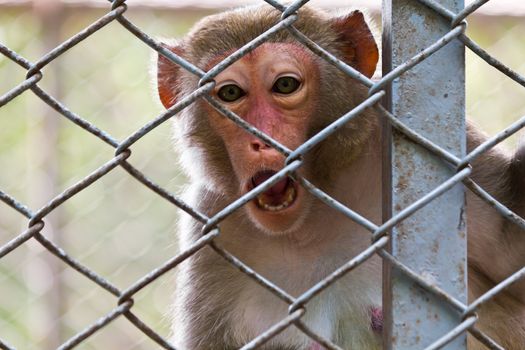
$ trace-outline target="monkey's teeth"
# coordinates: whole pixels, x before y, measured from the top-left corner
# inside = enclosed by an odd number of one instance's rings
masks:
[[[267,197],[263,194],[257,196],[257,203],[259,207],[265,210],[273,212],[279,211],[288,208],[292,204],[295,199],[296,195],[296,189],[292,186],[288,186],[285,193],[285,200],[278,205],[271,205],[266,202]]]
[[[290,205],[294,200],[296,196],[296,191],[294,187],[293,186],[289,186],[286,191],[286,198],[285,203],[287,203],[287,205]]]

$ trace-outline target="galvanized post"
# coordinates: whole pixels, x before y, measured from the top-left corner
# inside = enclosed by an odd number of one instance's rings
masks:
[[[465,139],[464,48],[458,41],[454,40],[434,54],[392,82],[386,103],[394,115],[413,130],[459,157],[463,157],[465,153]],[[392,229],[391,254],[397,259],[431,283],[438,286],[462,302],[466,302],[466,240],[465,195],[461,184],[456,186]],[[385,348],[399,350],[424,349],[460,323],[460,315],[399,272],[386,266],[384,302],[385,308]],[[392,190],[385,197],[385,214],[394,216],[406,207],[454,175],[454,170],[441,160],[393,130],[385,152],[387,168],[385,180],[386,191]],[[383,26],[384,30],[383,51],[383,70],[386,74],[438,40],[451,29],[449,22],[433,11],[413,0],[384,0]],[[463,0],[438,0],[440,4],[456,13],[463,8]],[[466,335],[463,334],[444,348],[448,349],[466,349]]]

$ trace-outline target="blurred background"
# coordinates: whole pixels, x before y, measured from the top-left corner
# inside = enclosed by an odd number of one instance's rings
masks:
[[[61,206],[46,218],[44,234],[81,262],[123,289],[176,254],[176,224],[180,211],[117,168]],[[40,86],[74,112],[121,140],[161,113],[149,75],[154,52],[117,23],[113,22],[46,66]],[[37,243],[29,241],[0,260],[0,338],[18,349],[53,349],[116,307],[115,298],[50,254]],[[0,109],[0,189],[36,211],[63,190],[81,179],[113,157],[113,149],[67,120],[28,91]],[[0,0],[0,42],[32,62],[109,11],[107,1],[55,0]],[[491,135],[525,114],[525,90],[467,50],[467,113]],[[525,5],[513,0],[493,0],[469,17],[468,35],[515,71],[525,75]],[[127,18],[153,37],[180,37],[201,17],[228,7],[256,1],[235,0],[223,1],[128,0]],[[163,187],[178,194],[185,182],[171,145],[169,123],[165,123],[134,145],[130,162]],[[135,299],[134,313],[162,335],[169,335],[168,313],[173,275],[169,273],[143,290]],[[78,349],[153,349],[159,347],[123,318],[119,318],[84,342]],[[28,220],[0,201],[0,247],[26,229]],[[26,71],[0,54],[0,96],[24,80]],[[329,7],[357,6],[367,8],[380,25],[380,2],[374,1],[317,0],[314,5]],[[517,138],[512,138],[504,147],[513,148]]]

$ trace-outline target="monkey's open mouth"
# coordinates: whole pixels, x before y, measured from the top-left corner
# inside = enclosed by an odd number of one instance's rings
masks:
[[[275,184],[264,192],[260,194],[255,198],[255,202],[258,208],[273,212],[280,211],[289,207],[292,205],[297,197],[297,184],[291,178],[287,177],[275,183]],[[268,170],[257,173],[254,177],[251,178],[251,184],[252,188],[256,187],[277,173],[275,171]]]

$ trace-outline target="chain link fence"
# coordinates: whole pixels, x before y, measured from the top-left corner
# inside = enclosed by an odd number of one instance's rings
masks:
[[[233,54],[206,73],[167,49],[128,18],[128,6],[125,1],[114,0],[104,14],[34,62],[30,61],[14,50],[0,42],[0,53],[23,70],[27,76],[0,95],[0,109],[8,109],[15,101],[32,92],[45,104],[82,130],[85,135],[79,136],[78,143],[87,135],[93,140],[104,144],[114,150],[114,155],[97,156],[95,162],[105,159],[101,166],[65,189],[54,188],[55,193],[44,193],[43,198],[54,198],[32,209],[17,198],[0,189],[0,200],[16,212],[23,217],[27,225],[23,232],[0,244],[0,264],[21,250],[36,244],[55,257],[53,268],[80,276],[78,283],[90,282],[96,289],[110,295],[113,306],[108,310],[94,313],[102,316],[80,331],[71,331],[74,335],[60,345],[58,349],[70,349],[86,342],[114,323],[126,321],[163,348],[174,349],[165,336],[165,332],[150,324],[150,318],[136,312],[141,293],[199,249],[207,245],[241,271],[290,305],[290,314],[279,323],[244,346],[243,349],[255,349],[288,327],[295,325],[308,336],[328,349],[339,349],[338,345],[320,336],[301,321],[310,300],[371,257],[377,254],[406,276],[437,297],[461,315],[462,321],[446,334],[439,334],[426,349],[437,349],[443,347],[465,332],[469,332],[490,349],[503,349],[494,340],[476,328],[476,310],[494,297],[506,287],[525,276],[524,267],[476,300],[467,304],[433,284],[385,250],[391,238],[389,231],[457,184],[461,182],[509,220],[525,230],[525,221],[498,202],[470,179],[472,160],[525,127],[525,117],[506,128],[464,157],[460,158],[416,132],[380,104],[390,83],[452,42],[461,42],[484,61],[497,69],[508,78],[525,88],[525,78],[491,56],[465,34],[466,19],[488,0],[474,2],[458,13],[451,12],[437,2],[429,0],[413,0],[431,9],[450,23],[450,31],[436,42],[387,74],[377,82],[365,77],[318,46],[292,26],[298,17],[297,11],[309,1],[296,1],[287,6],[272,0],[264,0],[268,4],[283,12],[282,19],[271,29]],[[300,184],[312,194],[370,231],[372,242],[367,249],[298,298],[292,297],[278,286],[267,280],[214,242],[214,238],[221,234],[218,226],[220,222],[284,177],[301,167],[301,156],[328,137],[340,126],[358,115],[367,107],[375,107],[390,125],[415,143],[423,147],[457,169],[455,175],[380,225],[376,225],[328,196],[305,179],[299,179]],[[369,88],[369,97],[320,133],[293,151],[262,134],[208,95],[214,85],[213,78],[235,61],[265,42],[274,32],[287,29],[305,46]],[[222,114],[278,150],[288,158],[287,165],[271,178],[212,217],[208,217],[187,205],[171,191],[151,179],[140,169],[146,166],[131,165],[132,153],[165,122],[199,98],[204,98]],[[57,65],[52,65],[110,25],[119,25],[148,46],[199,77],[202,83],[195,91],[157,117],[120,137],[115,137],[122,129],[108,132],[112,125],[96,125],[69,108],[66,103],[54,97],[52,92],[68,89],[45,81],[44,76],[56,74]],[[128,281],[125,288],[119,288],[112,277],[123,272],[117,269],[108,276],[84,262],[86,252],[80,251],[73,252],[63,248],[64,237],[55,237],[46,231],[47,226],[56,225],[60,219],[53,216],[57,211],[109,177],[115,177],[108,186],[117,186],[124,172],[173,206],[163,210],[166,216],[173,215],[172,207],[191,216],[205,226],[202,237],[189,248],[172,257],[166,256],[166,262]],[[115,113],[127,113],[125,100],[115,102]],[[15,349],[9,343],[0,332],[0,348]],[[59,69],[73,69],[82,80],[82,63],[78,69],[61,65]],[[122,202],[104,209],[118,212]],[[169,231],[169,224],[164,222],[156,230]],[[57,137],[52,128],[41,137]],[[90,198],[94,206],[103,204],[99,198]],[[38,154],[47,162],[46,150]],[[124,54],[117,59],[124,63],[128,56]],[[61,291],[54,289],[59,302]],[[140,211],[140,215],[148,215],[147,211]],[[145,226],[142,231],[147,232],[150,227]],[[45,182],[35,185],[45,187]],[[53,171],[53,163],[47,169]],[[103,230],[102,226],[92,228]],[[30,151],[38,150],[38,145]]]

